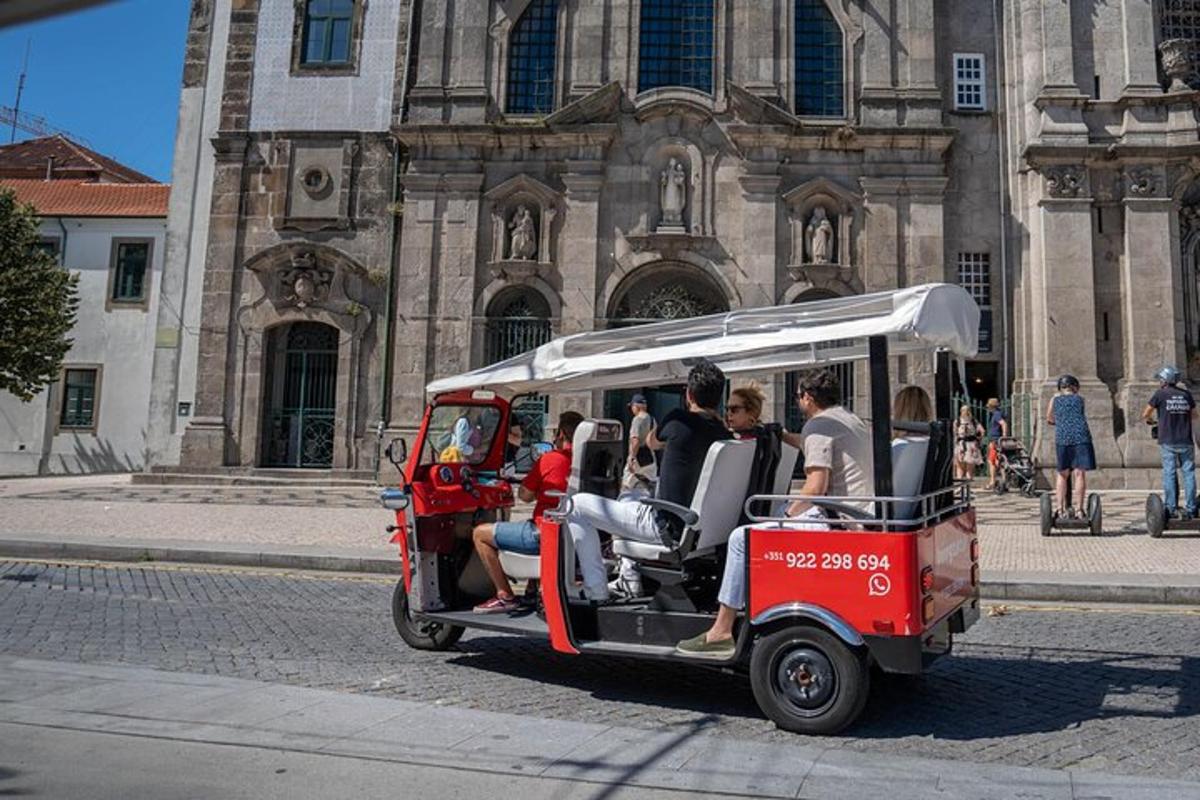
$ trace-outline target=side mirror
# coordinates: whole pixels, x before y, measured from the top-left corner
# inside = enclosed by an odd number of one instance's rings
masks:
[[[402,471],[404,463],[407,459],[408,455],[407,444],[406,440],[398,437],[392,440],[387,446],[385,450],[385,455],[388,459],[397,469]]]

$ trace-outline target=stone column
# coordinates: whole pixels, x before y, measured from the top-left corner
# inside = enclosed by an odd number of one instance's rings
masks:
[[[1071,373],[1080,380],[1099,468],[1120,467],[1122,462],[1113,434],[1112,420],[1113,406],[1110,390],[1097,376],[1096,322],[1092,222],[1093,206],[1086,169],[1082,166],[1062,165],[1044,168],[1045,187],[1036,222],[1039,228],[1036,243],[1039,249],[1032,253],[1032,269],[1040,273],[1040,306],[1044,311],[1035,323],[1044,327],[1035,344],[1041,347],[1034,357],[1046,366],[1047,373],[1034,402],[1039,419],[1044,419],[1046,406],[1055,389],[1055,380],[1058,374]],[[1054,430],[1042,423],[1035,444],[1036,455],[1042,465],[1053,465],[1055,461]]]
[[[1155,16],[1152,3],[1147,0],[1121,0],[1125,71],[1122,95],[1158,95],[1163,93],[1158,81],[1158,69],[1155,44],[1157,36]]]
[[[907,199],[904,230],[906,286],[947,281],[945,259],[944,226],[944,198],[948,179],[943,177],[909,177],[904,180]],[[921,386],[933,396],[935,367],[934,357],[930,356],[905,359],[902,377],[907,382]]]
[[[1025,19],[1041,20],[1042,82],[1038,100],[1041,111],[1040,137],[1045,141],[1086,145],[1088,141],[1088,130],[1082,119],[1083,104],[1088,98],[1079,89],[1074,72],[1073,35],[1071,4],[1062,0],[1037,0],[1038,11]]]
[[[860,109],[863,126],[896,126],[899,121],[897,82],[894,59],[893,32],[888,21],[894,19],[893,6],[898,0],[868,0],[864,2],[863,23],[864,30],[862,64],[863,81],[860,97]]]
[[[742,219],[741,246],[738,256],[738,263],[743,273],[737,282],[745,308],[775,305],[784,292],[777,285],[780,248],[789,253],[792,248],[789,227],[786,221],[780,226],[779,189],[782,177],[777,174],[752,172],[738,176],[742,191]],[[785,375],[768,375],[757,376],[763,383],[767,409],[774,409],[774,420],[786,419]],[[774,172],[777,168],[773,160],[769,165],[762,165]],[[752,163],[748,168],[761,167]]]
[[[436,261],[434,267],[440,269],[439,290],[436,298],[435,359],[431,377],[443,377],[467,371],[479,365],[471,363],[471,329],[477,291],[476,278],[478,257],[477,248],[480,218],[481,190],[484,177],[481,172],[442,175],[441,185],[444,202],[442,221],[442,240],[444,244],[439,265]]]
[[[1157,443],[1151,438],[1149,428],[1140,422],[1140,415],[1150,396],[1159,386],[1153,375],[1165,364],[1186,370],[1182,345],[1181,268],[1177,210],[1172,199],[1166,196],[1166,177],[1159,166],[1142,166],[1129,169],[1125,176],[1125,196],[1124,255],[1121,282],[1124,341],[1124,375],[1118,390],[1118,405],[1125,410],[1126,427],[1119,441],[1126,467],[1156,467],[1159,462]]]
[[[439,220],[439,175],[410,173],[402,176],[405,209],[398,257],[393,267],[396,271],[394,304],[393,353],[390,418],[387,423],[388,433],[394,436],[411,434],[419,427],[425,404],[424,388],[432,373],[430,340],[435,326],[433,300],[439,277],[441,226]]]
[[[452,104],[451,121],[462,124],[481,123],[485,121],[489,97],[487,82],[488,53],[491,48],[488,36],[488,10],[494,4],[455,3],[452,24],[452,50],[450,58],[451,79],[449,93]]]
[[[223,466],[232,456],[231,422],[226,415],[228,376],[233,367],[230,362],[231,336],[236,334],[232,311],[232,294],[241,256],[241,229],[244,169],[248,140],[246,132],[249,120],[260,0],[232,0],[218,135],[213,141],[215,160],[210,224],[206,252],[202,305],[202,324],[199,340],[195,415],[182,440],[180,465],[209,468]]]
[[[418,27],[419,46],[412,84],[408,89],[409,101],[409,121],[417,123],[441,122],[446,96],[444,77],[447,57],[446,46],[446,30],[448,23],[448,0],[422,0],[419,17],[415,22]]]
[[[587,161],[568,162],[568,171],[561,176],[566,188],[564,217],[559,239],[560,244],[556,260],[562,283],[561,317],[556,337],[594,330],[597,319],[603,312],[597,309],[597,278],[599,270],[600,195],[605,180],[602,163]],[[551,418],[564,410],[574,409],[588,417],[602,409],[602,393],[581,392],[552,397]]]
[[[567,64],[569,75],[568,102],[576,100],[598,89],[603,85],[604,37],[604,23],[605,11],[603,3],[585,3],[571,4],[566,12],[572,14],[570,51],[571,56]]]
[[[905,125],[935,127],[942,124],[942,93],[936,82],[936,71],[937,61],[934,16],[934,0],[902,0],[905,21],[901,29],[900,66],[900,80],[905,101]]]

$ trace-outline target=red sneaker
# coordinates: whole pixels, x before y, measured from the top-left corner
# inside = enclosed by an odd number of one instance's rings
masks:
[[[484,614],[508,612],[518,608],[518,603],[515,597],[511,596],[507,597],[496,596],[489,600],[475,606],[473,610],[476,613]]]

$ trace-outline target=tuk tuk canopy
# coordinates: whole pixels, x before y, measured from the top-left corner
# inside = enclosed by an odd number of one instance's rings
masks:
[[[490,390],[507,397],[536,392],[584,391],[685,383],[690,368],[703,357],[718,365],[726,375],[780,372],[868,358],[868,338],[885,335],[890,356],[947,351],[960,360],[977,353],[980,310],[967,291],[956,285],[937,283],[878,293],[777,306],[742,309],[726,313],[582,333],[562,337],[513,358],[483,368],[430,382],[425,389],[431,394],[470,389]]]

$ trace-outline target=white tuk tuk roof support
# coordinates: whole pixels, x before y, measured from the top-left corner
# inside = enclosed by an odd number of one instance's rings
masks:
[[[890,356],[943,351],[958,359],[973,357],[977,352],[980,311],[966,290],[952,284],[928,284],[893,291],[770,307],[744,309],[721,314],[576,334],[558,338],[536,349],[487,367],[430,382],[425,389],[432,394],[468,389],[487,389],[509,397],[527,393],[614,389],[686,382],[688,371],[701,358],[707,358],[729,375],[778,372],[869,359],[871,338],[886,340],[886,351]]]

